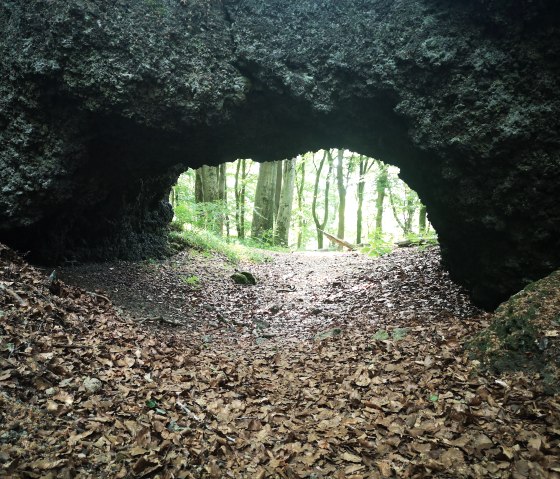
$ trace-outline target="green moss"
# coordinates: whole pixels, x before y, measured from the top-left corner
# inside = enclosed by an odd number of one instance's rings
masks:
[[[555,272],[548,277],[530,284],[521,292],[515,295],[498,308],[489,327],[470,340],[466,346],[472,356],[480,361],[483,369],[500,373],[518,370],[539,372],[546,390],[551,391],[559,390],[560,374],[560,345],[558,339],[558,327],[560,323],[560,272]]]

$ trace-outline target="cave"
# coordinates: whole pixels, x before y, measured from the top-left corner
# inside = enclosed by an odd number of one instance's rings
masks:
[[[173,214],[164,198],[182,170],[204,164],[214,165],[244,157],[267,162],[322,148],[343,147],[400,167],[402,179],[418,192],[439,235],[443,260],[455,281],[466,287],[476,303],[490,309],[529,283],[560,267],[560,39],[558,23],[560,8],[554,0],[538,0],[527,5],[519,0],[305,0],[298,2],[283,0],[142,0],[39,2],[31,8],[22,0],[9,0],[0,6],[0,45],[3,60],[0,70],[0,240],[41,262],[120,258],[136,259],[165,252],[165,229]]]

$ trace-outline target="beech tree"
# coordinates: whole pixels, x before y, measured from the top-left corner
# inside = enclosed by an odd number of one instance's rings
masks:
[[[303,240],[305,224],[304,205],[305,174],[306,159],[304,155],[300,160],[297,166],[297,170],[295,177],[297,196],[298,225],[297,244],[297,248],[301,249],[303,245]]]
[[[295,176],[295,159],[288,159],[283,161],[281,194],[280,197],[276,224],[275,243],[284,246],[288,246],[289,229],[290,227],[292,211]]]
[[[375,162],[374,158],[369,158],[363,155],[359,155],[358,162],[358,171],[357,194],[358,205],[357,210],[356,233],[356,244],[362,244],[363,207],[366,182],[366,175],[374,164]]]
[[[426,206],[422,204],[421,204],[419,208],[418,225],[418,231],[421,236],[427,232],[427,213]]]
[[[315,159],[313,160],[315,167],[316,174],[315,177],[313,197],[312,204],[312,215],[317,231],[317,235],[318,249],[322,249],[324,244],[324,237],[322,232],[327,224],[329,213],[329,200],[330,180],[333,167],[332,156],[330,156],[328,150],[325,150],[323,155],[318,164],[315,164]],[[319,192],[319,186],[321,178],[321,173],[323,169],[325,162],[328,158],[329,169],[325,180],[324,197],[324,208],[322,221],[320,220],[317,211],[317,203]]]
[[[380,161],[377,161],[378,170],[378,175],[376,181],[376,199],[375,208],[376,212],[375,221],[375,239],[380,239],[383,232],[383,224],[384,202],[386,194],[386,190],[388,185],[388,165]]]
[[[251,237],[266,240],[270,240],[274,225],[275,201],[277,166],[276,162],[266,162],[260,164],[257,185],[255,195],[251,233]]]
[[[344,240],[345,230],[345,220],[346,198],[346,187],[344,175],[344,151],[339,148],[337,154],[337,185],[339,202],[338,205],[338,222],[337,237]],[[341,250],[343,246],[339,245],[337,249]],[[332,162],[332,153],[329,152],[330,157]]]
[[[397,223],[402,230],[404,235],[406,235],[412,232],[412,225],[415,213],[419,203],[418,195],[405,184],[401,182],[403,191],[399,194],[394,191],[394,187],[388,186],[389,198],[394,217]]]
[[[290,228],[295,227],[293,242],[300,248],[305,248],[310,234],[317,238],[317,246],[320,250],[328,243],[325,234],[329,233],[341,239],[355,235],[355,244],[368,242],[385,245],[381,250],[386,251],[395,237],[395,228],[405,235],[418,231],[420,235],[426,234],[430,227],[425,210],[417,195],[396,176],[398,170],[378,160],[341,149],[329,149],[314,153],[310,152],[292,159],[261,164],[257,173],[250,173],[252,160],[239,158],[231,167],[227,164],[216,167],[205,166],[182,175],[180,183],[171,190],[170,199],[178,221],[203,227],[218,234],[235,235],[242,240],[251,233],[253,237],[273,244],[288,246],[291,237]],[[389,200],[395,223],[385,221],[385,207]],[[228,188],[232,189],[235,203],[230,212],[227,207]],[[357,211],[351,224],[345,219],[346,208]]]
[[[245,239],[245,221],[246,199],[246,193],[247,179],[249,171],[247,164],[248,160],[244,159],[241,159],[236,162],[236,168],[234,189],[235,203],[235,213],[237,236],[241,239]]]
[[[221,166],[216,167],[204,165],[196,170],[195,175],[195,201],[200,204],[204,204],[200,211],[201,219],[206,228],[220,235],[222,234],[224,221],[223,209],[223,202],[225,199],[225,179],[222,182],[221,177],[225,177],[225,168],[222,175],[220,171]]]

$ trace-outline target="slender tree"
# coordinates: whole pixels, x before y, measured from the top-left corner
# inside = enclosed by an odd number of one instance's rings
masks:
[[[274,162],[276,166],[276,180],[274,198],[274,219],[276,220],[278,214],[280,203],[282,187],[283,175],[283,160],[278,161]]]
[[[277,164],[273,162],[260,163],[255,198],[251,234],[253,238],[268,240],[273,239],[267,235],[272,234],[274,223],[275,193]]]
[[[344,174],[344,150],[339,147],[337,154],[337,185],[339,202],[338,203],[338,222],[337,235],[339,239],[344,239],[345,233],[345,220],[346,198],[346,191],[347,193]],[[337,249],[341,250],[343,246],[338,245]]]
[[[420,204],[418,219],[418,225],[419,235],[423,235],[426,234],[427,230],[427,210],[425,205],[424,204]]]
[[[358,204],[357,211],[356,234],[356,244],[360,244],[362,240],[363,206],[364,198],[365,194],[366,176],[375,162],[374,158],[370,158],[363,155],[359,155],[358,162],[358,168],[359,174],[357,186],[357,196]]]
[[[282,182],[280,201],[277,217],[276,226],[276,243],[283,246],[288,246],[289,235],[289,231],[291,220],[294,188],[295,176],[295,159],[287,159],[283,161]]]
[[[222,235],[223,225],[223,211],[220,193],[220,167],[216,167],[204,165],[196,170],[195,183],[195,201],[204,205],[201,216],[206,228],[218,234]]]
[[[386,194],[386,190],[388,185],[388,165],[380,161],[377,161],[378,170],[378,175],[376,181],[376,205],[375,228],[375,238],[376,240],[381,238],[383,231],[383,224],[384,202]]]
[[[222,206],[222,214],[220,214],[220,220],[222,224],[219,230],[223,231],[224,223],[226,230],[226,235],[229,239],[230,235],[230,225],[227,204],[227,164],[223,162],[218,168],[218,196]]]
[[[312,203],[312,216],[316,227],[317,233],[318,249],[323,249],[324,237],[322,232],[327,224],[329,215],[329,203],[330,181],[333,167],[332,156],[329,156],[328,150],[325,150],[323,155],[318,165],[315,165],[316,174],[315,176],[314,191]],[[320,221],[317,211],[317,205],[321,175],[324,164],[326,160],[328,160],[329,168],[325,181],[324,196],[324,209],[322,221]]]
[[[418,199],[416,193],[403,183],[403,198],[398,198],[397,194],[394,192],[390,185],[388,186],[389,198],[395,220],[405,235],[406,235],[412,232],[412,224],[414,216],[418,203]]]
[[[246,199],[246,187],[248,172],[246,159],[241,159],[237,161],[236,168],[234,189],[235,201],[235,210],[236,226],[238,238],[243,239],[245,238],[245,221]]]
[[[301,249],[303,245],[303,234],[305,226],[305,221],[303,209],[304,192],[305,180],[305,167],[306,161],[305,157],[302,157],[298,165],[298,172],[296,175],[297,206],[298,208],[298,224],[297,247],[299,249]]]

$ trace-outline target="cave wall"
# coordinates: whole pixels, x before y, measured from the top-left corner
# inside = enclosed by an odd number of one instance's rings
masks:
[[[0,210],[0,239],[40,260],[135,258],[163,250],[163,231],[171,213],[162,199],[182,169],[248,157],[261,161],[282,159],[306,151],[329,147],[345,147],[401,167],[403,179],[421,195],[440,238],[444,260],[454,279],[467,287],[479,304],[491,307],[528,283],[560,267],[560,99],[560,71],[559,8],[553,0],[536,0],[528,4],[519,0],[267,0],[80,0],[33,2],[6,0],[0,5]]]

